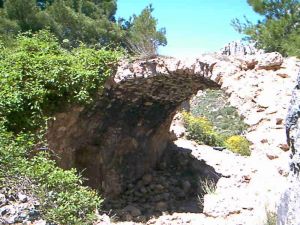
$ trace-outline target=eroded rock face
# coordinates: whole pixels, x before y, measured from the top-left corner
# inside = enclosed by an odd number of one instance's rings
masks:
[[[278,210],[278,219],[277,224],[280,225],[300,224],[300,176],[300,119],[299,121],[300,113],[300,71],[299,71],[297,80],[297,84],[293,92],[289,110],[288,115],[286,120],[286,124],[287,140],[290,146],[291,154],[289,181],[289,184],[286,190],[283,194],[281,200]]]

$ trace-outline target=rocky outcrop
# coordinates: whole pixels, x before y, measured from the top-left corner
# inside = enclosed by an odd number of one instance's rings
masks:
[[[299,121],[300,113],[300,71],[299,71],[297,80],[297,84],[293,92],[291,101],[290,106],[286,120],[286,128],[287,140],[289,144],[291,152],[289,182],[288,186],[285,192],[283,193],[280,204],[278,208],[278,218],[277,225],[288,225],[292,224],[299,225],[300,223],[300,173],[300,123],[300,119]]]
[[[75,167],[83,171],[83,175],[88,178],[87,183],[93,187],[101,189],[106,196],[117,196],[127,184],[141,177],[158,164],[168,144],[174,137],[169,131],[172,120],[179,106],[200,90],[208,88],[222,88],[230,97],[230,103],[237,108],[242,116],[247,118],[246,122],[251,126],[256,127],[258,131],[265,132],[265,123],[270,126],[268,132],[278,136],[284,134],[282,120],[274,101],[270,101],[270,93],[275,95],[282,90],[282,85],[289,87],[293,80],[283,67],[289,67],[289,61],[278,63],[275,68],[269,70],[265,67],[258,66],[264,57],[253,59],[250,67],[246,65],[247,59],[243,60],[239,58],[214,55],[206,55],[195,59],[185,60],[163,57],[143,61],[139,60],[132,62],[125,61],[121,62],[117,72],[106,83],[103,93],[94,105],[86,108],[75,107],[65,112],[56,115],[56,119],[50,123],[48,135],[49,147],[55,151],[58,156],[57,160],[62,167],[67,168]],[[263,149],[266,145],[266,141],[280,152],[286,142],[274,137],[264,140],[255,137],[249,132],[248,138]],[[278,104],[287,100],[277,97]],[[280,108],[281,112],[286,109],[284,103]]]
[[[243,43],[240,41],[234,41],[229,43],[220,50],[219,53],[224,55],[231,56],[239,56],[250,55],[254,55],[263,51],[260,51],[256,48],[255,48],[254,44],[247,44]]]

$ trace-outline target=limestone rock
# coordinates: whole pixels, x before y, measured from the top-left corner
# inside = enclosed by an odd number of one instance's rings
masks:
[[[259,55],[257,67],[258,69],[273,70],[279,69],[283,62],[283,58],[281,54],[277,52],[273,52],[271,53],[267,53]]]
[[[300,122],[299,118],[300,112],[299,108],[300,106],[300,70],[298,76],[297,84],[293,92],[292,98],[286,121],[286,125],[287,139],[291,149],[290,173],[288,179],[289,177],[289,184],[282,196],[280,204],[278,208],[277,215],[278,220],[277,225],[281,225],[300,224],[300,168]]]
[[[170,131],[175,134],[176,139],[179,138],[183,137],[185,133],[186,130],[184,126],[184,122],[181,114],[179,113],[177,113],[174,117],[170,127]]]
[[[254,44],[247,44],[243,43],[240,41],[234,41],[229,43],[220,50],[220,53],[224,55],[233,56],[237,56],[252,55],[257,53],[258,51],[254,46]]]
[[[156,209],[159,211],[163,211],[167,210],[168,206],[166,202],[158,202],[156,205]]]
[[[142,179],[144,184],[147,185],[151,183],[153,179],[153,176],[150,174],[145,174]]]

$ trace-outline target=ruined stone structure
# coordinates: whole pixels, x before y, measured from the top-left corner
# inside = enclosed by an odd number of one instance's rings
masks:
[[[218,87],[217,83],[210,79],[212,75],[213,64],[204,63],[197,60],[188,67],[185,63],[174,59],[160,58],[147,61],[139,61],[134,63],[122,62],[117,73],[107,81],[103,95],[92,107],[87,109],[79,108],[73,108],[70,112],[58,114],[55,121],[51,124],[48,136],[51,148],[56,150],[59,157],[59,163],[64,168],[74,167],[85,170],[83,174],[89,179],[87,183],[93,187],[102,189],[109,195],[117,195],[122,189],[122,183],[131,181],[141,176],[150,169],[154,167],[161,157],[170,139],[169,127],[178,107],[184,101],[201,89]]]
[[[117,72],[110,77],[106,82],[103,94],[92,107],[86,108],[74,107],[67,112],[56,114],[56,119],[49,124],[48,138],[50,148],[57,152],[59,164],[64,168],[75,167],[83,171],[84,176],[88,178],[87,182],[90,186],[101,189],[106,196],[117,196],[122,190],[126,183],[139,178],[158,163],[171,139],[169,128],[176,111],[182,102],[188,99],[199,90],[210,88],[220,88],[226,77],[230,77],[239,72],[257,68],[266,61],[270,62],[262,68],[267,71],[269,63],[272,69],[281,65],[283,60],[279,54],[266,54],[261,61],[251,58],[243,60],[225,56],[209,55],[190,60],[184,60],[162,57],[143,61],[139,60],[132,62],[125,61],[121,62]],[[229,82],[224,85],[224,90],[231,90]]]

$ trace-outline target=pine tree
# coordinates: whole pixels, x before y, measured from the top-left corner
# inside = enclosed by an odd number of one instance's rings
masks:
[[[36,31],[39,27],[39,22],[37,18],[37,14],[39,10],[38,6],[37,8],[36,0],[5,0],[4,5],[5,11],[8,18],[9,19],[17,22],[20,27],[22,31],[26,31],[31,30]]]
[[[300,4],[299,0],[247,0],[248,4],[252,7],[255,12],[263,16],[263,20],[258,22],[257,24],[253,24],[246,20],[246,22],[242,23],[237,19],[233,20],[233,25],[236,29],[238,31],[247,35],[247,39],[251,40],[256,42],[258,47],[266,50],[267,51],[277,51],[285,55],[295,55],[300,57],[300,48],[299,50],[300,42]]]
[[[156,55],[158,46],[162,45],[166,45],[165,29],[157,30],[157,20],[152,16],[153,8],[151,5],[145,8],[139,16],[134,15],[128,22],[123,20],[122,24],[116,22],[115,15],[117,8],[117,0],[0,0],[4,7],[0,9],[0,36],[9,37],[15,35],[20,31],[24,32],[29,31],[35,32],[44,29],[48,29],[63,43],[64,47],[70,48],[78,46],[82,42],[88,45],[112,46],[111,47],[122,45],[132,53],[140,55]]]
[[[68,47],[75,47],[82,42],[88,44],[108,45],[112,42],[116,43],[120,43],[123,32],[122,32],[120,27],[114,22],[114,17],[116,10],[116,0],[5,0],[1,14],[0,21],[0,35],[4,36],[8,33],[16,34],[20,30],[24,32],[30,30],[34,32],[45,28],[49,29],[58,37],[60,41],[68,40]]]
[[[167,42],[165,34],[166,32],[164,28],[157,30],[157,20],[152,16],[153,8],[151,4],[143,10],[139,16],[134,15],[132,21],[131,21],[125,25],[128,30],[128,37],[126,40],[126,45],[131,52],[142,57],[151,57],[157,55],[158,46],[166,46]]]

